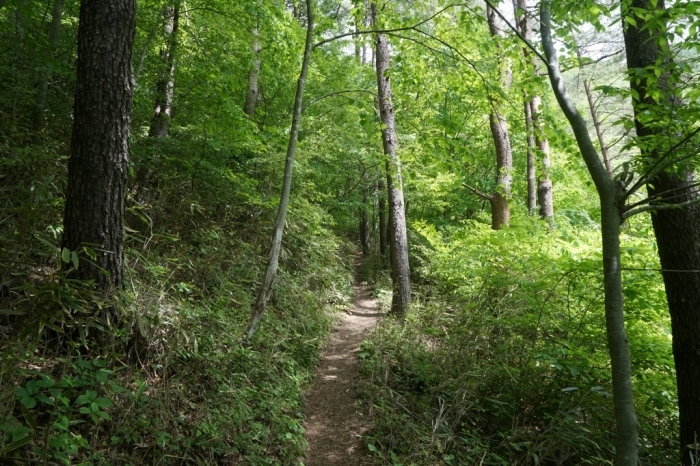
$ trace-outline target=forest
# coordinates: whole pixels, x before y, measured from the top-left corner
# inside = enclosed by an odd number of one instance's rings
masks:
[[[0,0],[0,465],[288,465],[341,464],[506,466],[511,465],[700,466],[700,181],[695,180],[700,150],[700,0]],[[366,428],[349,434],[359,446],[354,461],[310,460],[307,410],[325,346],[357,299],[358,286],[370,293],[382,317],[348,356],[359,367],[351,382],[359,395],[346,401]]]

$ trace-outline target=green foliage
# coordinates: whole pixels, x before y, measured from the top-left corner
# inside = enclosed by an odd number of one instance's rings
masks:
[[[598,233],[586,224],[576,226],[561,218],[554,232],[520,217],[511,229],[495,232],[473,220],[458,227],[438,229],[424,223],[414,223],[415,236],[421,240],[415,255],[423,285],[419,288],[422,299],[403,323],[387,319],[360,352],[363,370],[373,384],[367,395],[375,410],[375,427],[368,440],[377,456],[389,462],[408,464],[473,464],[496,465],[527,464],[608,464],[613,454],[611,385],[604,326]],[[636,404],[642,429],[643,465],[674,464],[675,445],[672,441],[678,420],[673,392],[675,381],[663,288],[655,272],[625,272],[628,330],[633,361]],[[652,239],[648,228],[633,223],[624,236],[624,268],[657,268]]]

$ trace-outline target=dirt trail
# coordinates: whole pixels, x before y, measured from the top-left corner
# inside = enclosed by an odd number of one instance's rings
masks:
[[[304,466],[324,466],[329,465],[360,466],[372,464],[360,437],[366,429],[365,421],[358,414],[357,396],[358,366],[357,356],[361,342],[367,337],[369,331],[375,327],[379,318],[382,314],[378,312],[377,301],[371,298],[369,288],[365,285],[354,286],[354,305],[338,321],[324,349],[314,385],[307,393],[304,411],[306,436],[309,445]]]

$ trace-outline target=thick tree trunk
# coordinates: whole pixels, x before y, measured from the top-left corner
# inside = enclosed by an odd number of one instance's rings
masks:
[[[492,229],[498,230],[509,225],[510,218],[509,201],[511,195],[513,160],[505,106],[499,97],[492,96],[490,100],[491,110],[489,117],[490,127],[495,146],[496,158],[496,188],[489,198],[492,212]],[[491,35],[497,40],[502,34],[499,18],[494,10],[487,3],[487,18]],[[508,92],[511,84],[511,71],[501,56],[499,62],[499,85],[504,92]]]
[[[271,293],[279,262],[279,257],[291,190],[292,176],[297,139],[300,127],[304,88],[307,76],[312,53],[314,20],[313,11],[313,0],[306,0],[307,14],[307,27],[304,52],[300,74],[297,85],[290,133],[286,155],[283,183],[277,217],[273,231],[273,235],[266,270],[258,292],[256,302],[252,312],[250,320],[245,330],[247,338],[252,338],[258,327]]]
[[[38,135],[43,130],[44,124],[44,115],[47,98],[49,80],[51,76],[51,66],[47,65],[41,72],[38,80],[37,93],[32,119],[32,130]],[[50,27],[47,38],[48,45],[47,56],[53,59],[53,53],[58,43],[64,4],[64,0],[55,0],[53,7]]]
[[[63,247],[79,252],[82,246],[90,247],[96,254],[94,261],[81,251],[79,267],[73,276],[82,280],[93,280],[99,289],[109,291],[121,288],[123,283],[123,222],[129,151],[129,129],[132,104],[132,81],[131,64],[135,25],[135,0],[82,0],[79,20],[77,77],[74,110],[74,122],[69,163],[64,220]]]
[[[680,425],[680,442],[682,465],[687,466],[694,464],[691,455],[698,459],[700,438],[700,274],[691,272],[700,268],[700,205],[696,204],[682,208],[652,212],[652,222],[657,242],[671,320],[673,337],[673,349],[676,371]],[[637,136],[643,143],[639,145],[644,160],[654,160],[663,155],[665,146],[674,135],[667,134],[665,127],[653,126],[654,122],[646,123],[637,117],[643,112],[663,112],[664,106],[672,109],[673,89],[671,70],[673,64],[670,57],[664,57],[661,45],[666,39],[656,27],[663,28],[658,11],[653,14],[656,26],[646,24],[643,15],[633,15],[637,27],[627,24],[624,33],[628,68],[631,74],[636,70],[651,70],[646,72],[653,73],[653,68],[666,65],[660,77],[661,100],[656,101],[650,95],[646,80],[630,79],[630,87],[640,96],[633,103]],[[657,204],[680,204],[698,198],[697,188],[689,188],[695,181],[692,173],[662,173],[646,185],[649,197],[659,194]],[[632,0],[628,7],[644,11],[665,10],[664,1]],[[623,16],[633,14],[623,10]]]
[[[387,182],[390,218],[390,252],[393,287],[393,291],[391,312],[400,316],[404,316],[410,305],[410,275],[404,201],[401,171],[401,164],[398,154],[398,145],[390,80],[388,71],[390,62],[389,49],[387,39],[384,34],[378,34],[376,40],[376,70],[378,89],[380,116],[383,125],[382,132],[383,146],[386,159]],[[376,6],[373,2],[372,7],[373,22],[376,26]]]
[[[616,427],[616,441],[615,466],[637,466],[639,426],[635,413],[631,377],[631,361],[624,323],[624,306],[622,288],[620,258],[620,229],[625,191],[625,187],[620,181],[611,179],[601,161],[590,138],[586,124],[566,91],[559,69],[559,63],[551,36],[549,8],[550,0],[543,0],[541,6],[541,30],[543,47],[548,63],[548,71],[551,83],[558,102],[571,125],[583,158],[599,194],[601,210],[601,231],[602,235],[604,295],[607,337],[611,361],[613,401]]]
[[[174,92],[174,81],[178,41],[179,17],[179,0],[175,0],[174,4],[164,6],[163,31],[165,42],[161,52],[162,70],[156,86],[156,98],[154,108],[154,113],[152,119],[149,133],[151,137],[162,138],[167,137],[169,128],[170,120],[172,116],[172,108]]]

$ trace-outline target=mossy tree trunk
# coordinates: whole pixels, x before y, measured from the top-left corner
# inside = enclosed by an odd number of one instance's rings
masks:
[[[389,72],[390,58],[388,42],[385,34],[376,34],[376,75],[377,79],[380,116],[382,124],[382,138],[386,164],[387,182],[390,220],[388,229],[393,290],[391,312],[402,317],[407,311],[411,301],[410,286],[410,273],[406,227],[406,222],[400,159],[398,153],[398,144]],[[376,28],[376,3],[371,3],[373,23]]]

